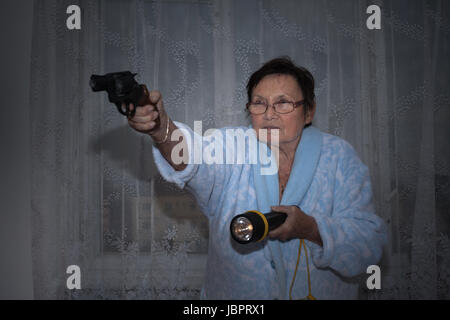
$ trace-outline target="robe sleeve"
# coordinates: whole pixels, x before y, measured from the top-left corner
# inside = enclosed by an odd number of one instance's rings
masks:
[[[312,254],[313,261],[318,268],[331,268],[344,277],[352,277],[365,272],[368,266],[379,262],[386,239],[386,227],[384,221],[376,215],[373,203],[370,177],[368,169],[360,160],[351,145],[343,141],[340,150],[335,175],[334,191],[332,200],[333,208],[331,216],[323,214],[311,213],[316,220],[323,243],[322,247],[311,242],[307,242]]]
[[[223,151],[224,142],[219,139],[214,142],[211,138],[203,137],[193,131],[186,125],[179,122],[174,122],[177,127],[182,130],[184,135],[189,140],[188,149],[189,160],[185,169],[181,171],[176,171],[162,155],[156,147],[152,148],[155,163],[162,177],[167,181],[173,183],[181,189],[186,188],[189,192],[193,194],[200,208],[205,215],[210,216],[216,212],[224,193],[223,190],[226,183],[226,174],[227,168],[225,164],[205,163],[205,159],[198,156],[202,149],[207,148],[209,144],[215,142],[217,147]],[[220,137],[222,133],[219,129],[218,132]],[[194,149],[197,154],[194,158]]]

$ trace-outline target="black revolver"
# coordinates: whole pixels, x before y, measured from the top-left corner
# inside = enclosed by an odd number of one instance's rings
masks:
[[[132,73],[129,71],[124,71],[122,72],[109,73],[102,76],[100,75],[91,75],[90,82],[90,86],[94,92],[103,91],[107,91],[109,100],[116,105],[119,112],[124,115],[131,118],[134,116],[136,107],[145,105],[150,103],[149,97],[149,93],[145,85],[137,83],[135,79],[136,73]],[[128,109],[131,102],[134,106],[133,110]]]

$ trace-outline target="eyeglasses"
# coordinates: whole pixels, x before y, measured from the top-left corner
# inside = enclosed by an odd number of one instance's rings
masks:
[[[273,107],[275,112],[281,114],[286,114],[294,111],[295,108],[300,106],[304,104],[304,100],[303,100],[295,102],[291,101],[281,101],[273,103],[272,107]],[[250,102],[246,104],[246,106],[250,113],[256,115],[264,114],[267,110],[269,106],[266,102],[262,102],[258,101],[256,102]]]

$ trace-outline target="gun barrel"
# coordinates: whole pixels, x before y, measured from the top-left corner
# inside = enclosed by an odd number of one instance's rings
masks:
[[[107,90],[109,85],[108,77],[104,76],[96,75],[91,75],[90,81],[89,83],[91,87],[94,92],[103,91]]]

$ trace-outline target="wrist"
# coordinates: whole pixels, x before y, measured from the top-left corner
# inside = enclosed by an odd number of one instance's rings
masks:
[[[150,131],[149,134],[152,138],[153,140],[156,144],[160,144],[165,143],[167,140],[168,142],[170,127],[170,118],[169,120],[168,116],[166,121],[161,121],[160,125],[156,131]]]
[[[307,240],[313,242],[321,246],[323,246],[322,239],[320,235],[320,234],[316,220],[311,216],[309,216],[309,218],[310,222],[308,223],[309,227],[308,229],[309,231],[307,237],[304,238]]]

